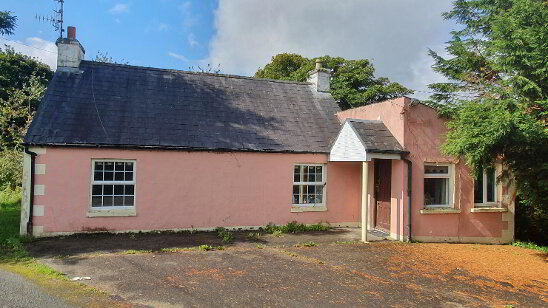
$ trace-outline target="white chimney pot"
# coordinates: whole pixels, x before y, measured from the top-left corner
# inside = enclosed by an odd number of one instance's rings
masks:
[[[316,63],[315,70],[308,72],[309,76],[307,81],[312,84],[312,85],[317,92],[329,92],[330,88],[331,72],[327,69],[322,68],[322,64],[321,60],[317,59],[315,65]]]

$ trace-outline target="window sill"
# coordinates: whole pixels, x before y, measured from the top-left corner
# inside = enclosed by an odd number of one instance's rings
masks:
[[[507,208],[495,207],[475,207],[477,208],[473,208],[469,211],[472,213],[498,213],[507,212],[508,210]]]
[[[450,208],[424,208],[426,209],[421,209],[420,212],[422,214],[457,214],[461,213],[461,210],[460,209]]]
[[[291,211],[292,213],[307,212],[318,212],[327,211],[327,207],[325,206],[293,206],[291,207]]]
[[[110,209],[108,210],[92,210],[88,211],[87,216],[88,217],[125,217],[136,216],[136,212],[135,209]]]

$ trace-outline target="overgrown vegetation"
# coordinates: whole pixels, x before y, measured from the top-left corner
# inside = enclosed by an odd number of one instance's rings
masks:
[[[530,242],[527,242],[517,241],[511,244],[514,246],[519,247],[536,250],[546,253],[548,253],[548,246],[540,246],[534,243]]]
[[[456,0],[451,11],[444,13],[444,17],[460,24],[461,28],[452,32],[453,37],[445,48],[449,55],[446,59],[433,51],[429,51],[435,62],[433,69],[448,78],[449,82],[433,84],[429,87],[437,93],[431,97],[433,106],[438,108],[442,114],[450,118],[449,129],[443,150],[446,154],[465,157],[466,162],[477,172],[492,165],[501,157],[509,168],[517,186],[521,201],[517,209],[518,214],[524,206],[526,215],[521,217],[517,230],[535,230],[531,232],[516,232],[517,235],[538,235],[539,237],[527,239],[546,244],[548,235],[545,224],[548,216],[548,45],[545,41],[548,36],[548,4],[541,0]]]
[[[279,234],[284,233],[297,233],[301,232],[320,231],[326,231],[330,229],[329,225],[319,224],[307,225],[293,221],[285,225],[275,225],[270,223],[265,227],[265,231],[272,234],[279,233]]]
[[[256,72],[254,77],[298,81],[305,82],[308,78],[308,72],[314,70],[316,60],[321,60],[324,68],[330,70],[332,74],[331,88],[330,92],[341,108],[344,109],[360,106],[413,93],[413,91],[404,87],[400,84],[383,77],[375,77],[374,73],[375,69],[370,61],[366,59],[352,60],[348,60],[341,57],[336,57],[326,56],[310,59],[297,54],[284,53],[273,56],[271,62]]]

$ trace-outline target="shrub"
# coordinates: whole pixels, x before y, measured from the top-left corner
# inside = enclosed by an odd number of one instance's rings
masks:
[[[23,156],[20,151],[12,150],[5,150],[0,152],[0,190],[4,190],[9,189],[14,190],[22,185],[22,166]]]
[[[213,247],[209,245],[200,245],[198,248],[199,250],[204,251],[208,251],[213,250]]]
[[[293,221],[285,225],[276,225],[269,223],[265,228],[265,232],[274,234],[274,232],[278,231],[281,233],[296,233],[301,232],[320,231],[324,231],[329,230],[330,227],[328,225],[318,224],[311,225],[307,225]]]

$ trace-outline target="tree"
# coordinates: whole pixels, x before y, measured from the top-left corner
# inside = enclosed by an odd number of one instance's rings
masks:
[[[118,61],[113,59],[114,58],[107,53],[109,52],[104,52],[98,51],[95,57],[95,61],[98,62],[108,63],[117,64],[125,64],[125,65],[129,64],[129,62],[123,59],[119,60]]]
[[[456,0],[451,11],[444,13],[444,17],[455,21],[461,25],[462,29],[454,31],[446,49],[451,57],[445,58],[430,50],[430,55],[435,59],[434,70],[449,78],[449,82],[429,85],[437,94],[431,97],[434,106],[450,119],[448,124],[449,130],[442,150],[447,154],[463,156],[476,172],[493,164],[497,159],[502,158],[511,171],[524,205],[535,207],[535,212],[546,219],[548,211],[548,75],[548,4],[541,0]]]
[[[11,15],[11,12],[7,11],[0,11],[0,35],[12,35],[14,30],[16,26],[17,17]]]
[[[347,60],[341,57],[334,57],[326,56],[309,59],[297,54],[283,53],[273,57],[271,62],[256,72],[254,77],[299,81],[305,82],[308,77],[308,72],[314,69],[316,60],[320,58],[324,67],[332,71],[331,93],[342,109],[365,105],[374,102],[393,98],[413,93],[413,91],[397,83],[391,81],[387,78],[377,78],[373,75],[375,70],[373,66],[367,59],[353,60]]]
[[[38,107],[39,103],[49,81],[52,77],[53,73],[47,65],[43,64],[28,56],[18,53],[13,50],[8,48],[0,51],[0,149],[13,149],[20,148],[22,139],[31,120]]]

